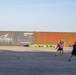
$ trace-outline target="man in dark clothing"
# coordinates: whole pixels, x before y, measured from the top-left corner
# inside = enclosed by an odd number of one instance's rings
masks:
[[[73,49],[71,53],[71,55],[69,59],[69,62],[73,56],[76,56],[76,42],[71,46],[70,44],[70,47],[73,47]]]

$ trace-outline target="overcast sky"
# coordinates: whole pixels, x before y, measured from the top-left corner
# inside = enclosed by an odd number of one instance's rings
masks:
[[[48,31],[52,32],[50,31],[65,32],[76,32],[76,0],[0,0],[0,30],[5,30],[9,31],[7,30],[16,31]]]

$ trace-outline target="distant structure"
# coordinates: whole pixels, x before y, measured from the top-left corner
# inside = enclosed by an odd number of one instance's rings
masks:
[[[14,45],[18,46],[23,45],[36,44],[48,44],[52,45],[57,44],[57,43],[60,39],[61,37],[65,42],[65,46],[69,46],[69,44],[73,44],[76,40],[76,32],[33,32],[27,31],[29,32],[25,31],[0,31],[0,45],[6,46],[4,45],[8,46],[6,45],[16,46]]]

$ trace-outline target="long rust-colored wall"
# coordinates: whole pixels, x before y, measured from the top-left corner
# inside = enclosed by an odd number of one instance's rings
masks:
[[[34,32],[34,43],[37,44],[57,44],[58,41],[62,38],[65,42],[65,46],[69,46],[69,45],[74,43],[76,40],[76,33],[70,32]]]

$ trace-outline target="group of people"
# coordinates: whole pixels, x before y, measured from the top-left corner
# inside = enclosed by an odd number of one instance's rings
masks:
[[[56,49],[57,50],[55,56],[57,56],[59,51],[60,51],[60,53],[61,57],[64,52],[64,49],[65,43],[63,39],[59,39],[61,40],[59,41],[58,42]],[[76,42],[72,45],[70,45],[68,46],[73,47],[73,49],[71,53],[71,55],[68,61],[70,61],[73,56],[76,56]]]

